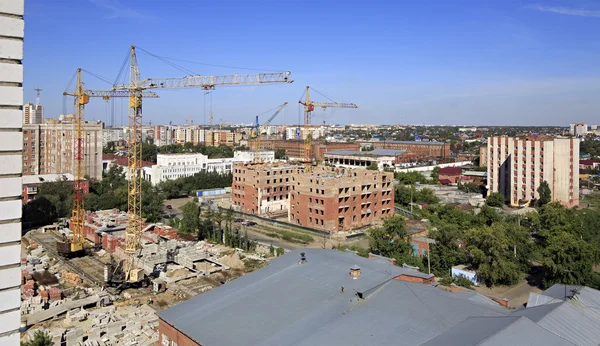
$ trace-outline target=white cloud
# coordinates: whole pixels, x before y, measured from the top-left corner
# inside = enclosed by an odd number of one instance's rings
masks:
[[[89,0],[90,2],[98,7],[105,9],[109,11],[109,13],[106,18],[108,19],[127,18],[150,18],[150,17],[132,8],[130,8],[122,4],[117,0]]]
[[[525,7],[526,8],[542,12],[548,12],[557,14],[577,16],[590,17],[600,17],[600,11],[596,10],[590,10],[578,8],[573,8],[558,6],[550,6],[534,5],[530,5]]]

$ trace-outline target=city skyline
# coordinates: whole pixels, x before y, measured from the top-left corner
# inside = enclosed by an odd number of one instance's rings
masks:
[[[166,5],[152,1],[142,3],[120,0],[95,0],[78,2],[61,1],[50,4],[42,1],[29,1],[26,5],[29,20],[25,30],[25,54],[28,66],[24,82],[25,102],[34,102],[36,86],[43,89],[41,100],[47,117],[57,117],[62,111],[62,92],[78,66],[114,81],[130,44],[134,44],[154,54],[179,60],[169,60],[192,72],[209,75],[291,70],[295,83],[291,85],[232,88],[218,88],[212,95],[214,122],[251,123],[256,115],[287,101],[291,105],[274,120],[273,124],[297,124],[301,111],[300,106],[294,106],[307,84],[339,102],[354,102],[360,107],[355,110],[332,110],[314,112],[313,125],[322,123],[324,114],[328,123],[357,123],[402,124],[503,125],[567,125],[573,121],[594,123],[600,108],[595,96],[600,90],[600,72],[595,63],[600,52],[600,41],[593,35],[600,27],[599,8],[586,0],[576,3],[515,1],[487,4],[466,1],[450,4],[429,3],[409,4],[392,4],[376,1],[365,4],[351,1],[342,7],[331,1],[299,3],[251,2],[228,1],[219,4],[178,1]],[[208,104],[206,114],[202,89],[187,90],[159,90],[160,99],[145,101],[144,122],[183,124],[190,115],[196,124],[208,123]],[[187,75],[142,52],[138,56],[142,77],[177,77]],[[107,121],[108,109],[104,102],[95,99],[87,108],[86,119]],[[116,125],[126,120],[125,101],[115,100]],[[107,89],[111,85],[85,74],[86,88]],[[224,68],[220,66],[241,66],[255,69]]]

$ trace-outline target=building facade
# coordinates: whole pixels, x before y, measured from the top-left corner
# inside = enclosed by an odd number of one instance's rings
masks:
[[[394,178],[393,173],[365,170],[360,170],[330,167],[326,166],[317,166],[310,172],[292,176],[288,214],[288,222],[333,233],[333,232],[349,230],[378,223],[385,217],[393,215],[394,211]]]
[[[22,208],[21,204],[22,174],[22,154],[23,98],[23,74],[24,0],[0,0],[0,128],[2,132],[0,139],[0,321],[0,345],[15,346],[20,344],[20,335],[19,331],[20,321],[20,287],[21,271],[20,267],[21,247],[21,224]]]
[[[268,150],[256,151],[258,152],[250,151],[234,151],[234,158],[236,161],[248,163],[254,162],[255,160],[259,162],[275,162],[275,154],[273,150]]]
[[[290,185],[293,177],[303,173],[305,168],[303,165],[297,165],[285,163],[246,164],[238,163],[233,167],[232,200],[232,204],[236,209],[246,213],[259,215],[267,213],[283,212],[288,210],[288,193],[290,190]]]
[[[368,168],[373,164],[377,165],[378,170],[389,169],[394,169],[397,167],[407,167],[417,163],[417,156],[404,150],[382,149],[375,149],[372,151],[353,151],[339,150],[329,151],[324,153],[324,162],[337,166],[352,168]]]
[[[44,175],[32,175],[24,176],[22,182],[22,204],[26,204],[30,201],[36,198],[38,191],[39,186],[44,183],[47,182],[66,181],[71,183],[74,182],[74,176],[71,174],[46,174]],[[79,184],[83,190],[86,195],[89,191],[89,182],[85,180]]]
[[[66,116],[64,120],[52,119],[46,119],[45,124],[29,124],[23,126],[23,136],[22,140],[23,156],[22,167],[24,175],[57,174],[74,173],[75,162],[74,157],[75,127],[72,116]],[[101,180],[102,176],[102,123],[86,121],[84,125],[84,164],[85,174],[91,178]]]
[[[583,123],[574,123],[570,124],[570,134],[575,136],[578,137],[584,137],[587,135],[588,131],[588,125]]]
[[[23,124],[39,124],[43,123],[43,106],[30,103],[28,103],[23,106]]]
[[[104,128],[102,132],[102,141],[103,147],[107,147],[109,143],[113,143],[117,146],[125,145],[127,140],[127,133],[126,128],[122,127],[112,127],[108,128]]]
[[[577,206],[579,202],[579,140],[572,138],[545,138],[539,137],[517,138],[502,136],[489,138],[487,147],[488,169],[487,175],[489,191],[502,193],[512,206],[526,205],[531,201],[540,198],[537,190],[541,182],[547,181],[552,193],[552,200],[569,207]]]
[[[167,180],[172,180],[192,176],[200,172],[216,172],[222,174],[228,174],[232,172],[232,165],[238,160],[234,158],[226,158],[210,159],[205,155],[198,153],[192,153],[188,154],[157,154],[157,164],[150,167],[143,167],[144,179],[155,185]]]
[[[450,143],[440,142],[429,142],[407,141],[384,140],[380,141],[366,142],[361,142],[361,144],[370,144],[375,149],[383,149],[406,150],[418,156],[419,160],[445,160],[450,158],[451,151],[450,150]]]

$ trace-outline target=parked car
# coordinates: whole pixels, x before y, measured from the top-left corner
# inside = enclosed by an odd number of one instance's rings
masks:
[[[168,209],[172,209],[172,206],[170,205],[166,205],[167,210]]]
[[[240,223],[245,221],[241,218],[235,218],[233,221],[237,223]]]
[[[257,224],[258,223],[251,221],[247,220],[243,222],[242,221],[242,225],[251,226],[253,226]]]

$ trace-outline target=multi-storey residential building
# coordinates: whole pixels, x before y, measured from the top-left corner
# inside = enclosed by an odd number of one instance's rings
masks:
[[[54,119],[46,119],[46,123],[24,125],[22,142],[23,154],[22,167],[24,175],[55,174],[74,173],[75,162],[74,157],[75,130],[72,115],[67,115],[62,120]],[[83,128],[84,134],[84,140],[83,145],[85,174],[93,179],[102,179],[102,123],[86,121]]]
[[[571,124],[570,125],[570,134],[575,136],[578,137],[585,137],[588,132],[588,125],[583,123],[573,123]]]
[[[259,150],[274,150],[281,149],[285,151],[285,156],[291,159],[304,159],[304,141],[286,140],[277,140],[261,139],[260,142],[253,140],[248,140],[248,146],[252,151],[259,144]],[[325,143],[322,141],[313,141],[311,148],[311,157],[317,160],[323,160],[326,152],[337,150],[351,150],[356,151],[360,149],[360,143]]]
[[[295,126],[287,127],[285,131],[285,138],[288,140],[299,140],[297,139],[305,140],[309,134],[311,135],[313,140],[315,140],[324,137],[325,133],[325,128],[321,126],[313,126],[315,125],[309,127],[308,131],[306,131],[304,126]]]
[[[232,198],[233,205],[239,210],[243,212],[257,215],[273,212],[284,212],[288,210],[288,195],[292,178],[297,175],[303,173],[305,168],[303,165],[297,165],[285,163],[272,163],[248,164],[236,163],[233,169]]]
[[[253,161],[262,162],[271,162],[275,161],[275,155],[274,151],[265,150],[261,151],[256,151],[258,152],[250,151],[234,151],[234,160],[241,162],[255,162]]]
[[[43,123],[43,106],[30,103],[28,103],[23,106],[23,124],[39,124]]]
[[[0,0],[0,128],[2,132],[0,139],[0,345],[7,346],[16,346],[20,344],[20,335],[19,331],[20,321],[20,290],[21,224],[22,208],[21,203],[22,163],[23,89],[23,74],[24,0]]]
[[[487,149],[488,171],[488,183],[490,192],[499,192],[505,195],[506,199],[512,206],[526,205],[531,201],[540,198],[537,190],[541,182],[547,181],[552,193],[552,201],[557,201],[566,206],[571,207],[579,204],[579,140],[570,138],[547,138],[539,137],[517,138],[502,136],[502,137],[489,137]]]
[[[169,125],[159,125],[154,127],[154,144],[158,146],[164,146],[168,145],[175,144],[174,128]]]
[[[370,225],[380,222],[382,218],[392,215],[394,211],[394,178],[393,173],[385,172],[318,166],[309,172],[292,176],[288,214],[288,222],[330,232],[344,231]]]
[[[166,180],[172,180],[184,177],[188,177],[200,172],[216,172],[222,174],[227,174],[232,172],[232,167],[234,162],[239,162],[234,158],[226,158],[210,159],[205,155],[198,153],[184,154],[157,154],[157,164],[150,167],[143,167],[144,179],[149,181],[154,185]]]
[[[104,128],[102,132],[102,143],[105,148],[110,142],[114,143],[117,145],[125,145],[127,138],[127,131],[125,127],[111,127],[107,128]]]

